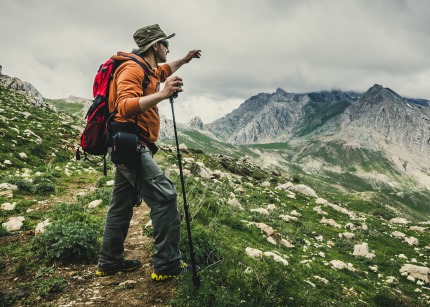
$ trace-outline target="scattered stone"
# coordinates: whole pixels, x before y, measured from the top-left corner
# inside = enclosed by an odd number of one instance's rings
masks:
[[[264,256],[273,258],[275,261],[280,262],[287,266],[288,265],[288,261],[276,254],[272,252],[264,252],[263,254]]]
[[[351,223],[347,223],[345,226],[345,230],[346,229],[353,231],[356,229],[355,225]]]
[[[418,266],[410,264],[405,264],[400,268],[400,273],[405,276],[409,275],[426,283],[430,283],[430,268],[425,267],[421,266]]]
[[[294,210],[290,212],[290,215],[293,216],[297,217],[301,217],[302,215],[295,210]]]
[[[413,237],[406,237],[405,236],[404,241],[407,243],[412,246],[418,246],[419,244],[419,240],[417,238]]]
[[[294,248],[295,246],[288,241],[284,239],[281,239],[281,245],[282,245],[288,248]]]
[[[26,154],[27,153],[22,152],[18,154],[19,156],[22,160],[26,160],[28,158]]]
[[[286,222],[294,221],[298,221],[298,218],[296,217],[291,216],[287,215],[280,215],[279,217]]]
[[[3,163],[6,165],[10,165],[11,167],[12,163],[10,160],[5,160]]]
[[[314,212],[315,210],[318,214],[323,215],[328,215],[328,213],[322,210],[320,206],[316,206],[318,207],[314,207],[313,210]]]
[[[41,222],[38,224],[37,225],[35,229],[35,235],[43,234],[44,233],[47,226],[51,224],[51,221],[50,223],[49,219],[44,220],[46,221]]]
[[[273,204],[269,204],[267,207],[267,210],[272,212],[273,211],[274,211],[278,208]]]
[[[278,245],[277,244],[276,240],[272,237],[268,237],[266,238],[268,242],[274,245]]]
[[[378,266],[376,265],[372,266],[369,266],[369,269],[374,272],[376,273],[378,270]]]
[[[265,215],[269,215],[269,211],[267,209],[263,208],[259,208],[255,209],[251,209],[250,211],[253,212],[255,212]]]
[[[189,153],[188,148],[184,143],[180,144],[179,145],[179,150],[185,153]]]
[[[100,199],[96,200],[95,200],[91,202],[88,204],[88,208],[93,209],[91,208],[95,208],[102,204],[103,201]]]
[[[265,181],[260,185],[263,187],[270,187],[270,182],[269,181]]]
[[[371,259],[375,257],[375,254],[371,253],[369,253],[368,248],[368,244],[366,243],[361,243],[363,244],[358,244],[354,246],[354,250],[353,255],[356,256],[361,256]]]
[[[260,250],[248,247],[245,250],[248,255],[249,256],[256,259],[261,259],[263,255],[263,252]]]
[[[420,232],[421,233],[426,231],[427,229],[427,227],[415,226],[411,226],[409,229],[416,232]]]
[[[235,193],[240,194],[244,194],[245,192],[244,188],[241,186],[240,186],[234,190]]]
[[[403,233],[398,231],[394,231],[392,234],[392,236],[396,237],[397,238],[403,238],[407,236]]]
[[[275,187],[275,189],[280,190],[286,191],[291,187],[294,185],[290,182],[288,182],[283,184],[282,184]]]
[[[339,234],[339,238],[344,238],[350,240],[354,239],[355,238],[355,234],[354,233],[346,232],[344,233]]]
[[[125,285],[125,287],[133,285],[137,283],[137,281],[133,280],[126,280],[126,281],[119,283],[120,288],[121,287],[124,287]]]
[[[16,206],[16,202],[12,203],[5,202],[7,203],[3,203],[1,206],[1,209],[5,211],[10,211],[14,210]]]
[[[318,196],[315,191],[311,188],[305,185],[301,184],[298,185],[292,186],[287,190],[289,190],[298,193],[315,198],[318,198]]]
[[[241,210],[244,210],[243,206],[241,204],[237,199],[233,197],[234,198],[230,198],[227,202],[227,204],[235,208],[237,208]]]
[[[325,284],[326,285],[330,284],[328,283],[330,282],[326,279],[322,277],[318,276],[313,276],[315,279]]]
[[[401,259],[409,259],[405,256],[407,255],[401,254],[400,253],[397,257]]]
[[[405,224],[411,223],[404,218],[402,218],[396,217],[398,218],[394,218],[389,221],[390,223],[397,224],[402,224],[407,225]]]
[[[350,263],[347,264],[339,260],[333,260],[329,263],[334,267],[332,268],[339,269],[347,269],[351,271],[355,271],[352,264]]]
[[[399,281],[393,276],[388,276],[385,282],[389,284],[395,284]]]
[[[114,186],[114,180],[111,180],[106,182],[106,186]]]
[[[1,183],[0,186],[0,191],[7,190],[15,191],[18,190],[18,186],[8,183]]]
[[[342,228],[340,224],[336,223],[333,219],[328,219],[322,218],[320,221],[321,224],[328,225],[332,226],[336,228]]]
[[[10,217],[7,222],[1,224],[8,232],[16,231],[20,230],[23,224],[23,221],[26,219],[22,216],[17,216],[19,217]]]
[[[277,231],[275,230],[271,227],[264,223],[255,223],[254,225],[258,228],[264,233],[268,236],[272,236],[277,234]]]

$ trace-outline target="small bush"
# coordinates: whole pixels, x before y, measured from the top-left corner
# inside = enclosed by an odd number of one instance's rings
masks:
[[[39,194],[47,194],[55,192],[56,189],[54,185],[50,183],[44,182],[41,183],[36,185],[34,191]]]
[[[64,264],[71,263],[92,263],[96,259],[99,248],[99,240],[98,240],[100,233],[95,229],[94,225],[80,221],[70,220],[66,222],[62,221],[48,226],[46,232],[38,237],[34,237],[33,246],[34,250],[44,259],[49,262],[60,262]]]

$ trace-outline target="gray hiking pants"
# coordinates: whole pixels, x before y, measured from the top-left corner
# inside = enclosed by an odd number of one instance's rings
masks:
[[[122,262],[124,258],[124,242],[126,238],[133,213],[133,208],[142,198],[150,208],[150,217],[152,221],[154,242],[153,265],[154,272],[158,274],[165,274],[177,272],[180,268],[181,254],[179,250],[180,238],[180,215],[178,209],[176,188],[170,179],[165,176],[163,172],[153,159],[151,153],[148,149],[139,146],[140,162],[139,169],[116,164],[115,183],[107,215],[99,257],[99,267],[108,268]],[[135,186],[136,173],[138,177],[137,190]]]

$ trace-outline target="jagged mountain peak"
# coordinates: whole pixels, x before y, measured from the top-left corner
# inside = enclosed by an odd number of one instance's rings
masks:
[[[386,88],[381,85],[377,84],[375,84],[370,88],[366,91],[362,97],[363,102],[370,102],[373,104],[379,103],[384,101],[388,101],[401,103],[405,101],[403,97],[402,97],[394,91],[389,88]]]

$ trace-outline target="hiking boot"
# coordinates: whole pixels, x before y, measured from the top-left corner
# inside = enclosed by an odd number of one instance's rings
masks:
[[[137,269],[142,265],[140,261],[138,260],[126,260],[120,264],[108,268],[104,268],[98,267],[98,268],[96,272],[96,276],[103,277],[115,274],[119,272],[128,272],[133,271]]]
[[[179,270],[177,273],[169,274],[158,274],[154,272],[152,273],[151,278],[153,281],[157,281],[157,282],[170,280],[176,278],[180,275],[185,274],[192,273],[193,270],[192,265],[189,265],[183,261],[182,260],[181,265]],[[197,272],[201,269],[200,268],[199,266],[196,266],[196,270]]]

